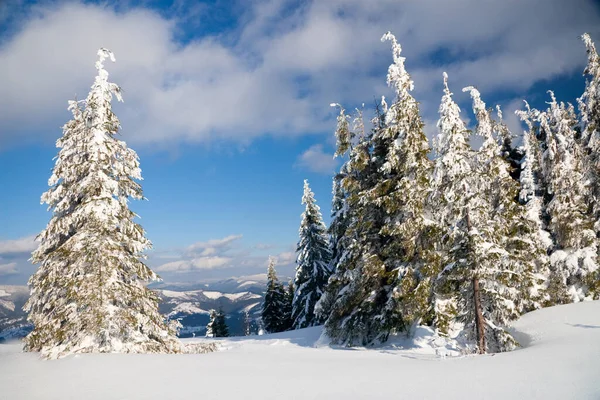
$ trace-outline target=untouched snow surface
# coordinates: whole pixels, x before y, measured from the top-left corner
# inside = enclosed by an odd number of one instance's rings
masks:
[[[80,355],[54,361],[41,361],[37,354],[22,353],[19,341],[0,345],[0,399],[276,399],[487,399],[600,399],[600,301],[594,301],[549,308],[528,314],[515,324],[515,335],[525,348],[513,352],[493,355],[439,358],[433,348],[425,346],[427,330],[420,329],[419,339],[412,343],[399,340],[384,347],[373,349],[338,349],[323,344],[320,327],[270,335],[218,340],[222,351],[200,355],[130,355],[118,354]],[[187,342],[197,342],[204,339],[191,339]]]

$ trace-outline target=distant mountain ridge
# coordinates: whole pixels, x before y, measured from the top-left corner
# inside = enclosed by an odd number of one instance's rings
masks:
[[[211,309],[223,309],[227,316],[227,324],[232,335],[243,335],[243,327],[244,313],[248,312],[253,321],[252,330],[257,331],[257,320],[260,316],[260,310],[266,283],[266,275],[256,275],[256,276],[233,278],[218,281],[194,283],[163,283],[151,286],[159,295],[162,300],[159,306],[159,311],[170,319],[177,319],[182,323],[183,327],[180,332],[180,337],[201,336],[205,334]],[[13,338],[23,337],[30,332],[32,327],[26,319],[27,315],[22,309],[29,296],[29,290],[27,286],[0,286],[0,342]]]

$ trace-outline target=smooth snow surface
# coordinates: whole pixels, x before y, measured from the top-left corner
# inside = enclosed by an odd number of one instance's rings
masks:
[[[221,351],[203,355],[136,355],[108,354],[72,356],[54,361],[41,361],[37,354],[20,352],[21,344],[17,342],[0,345],[0,399],[218,399],[467,399],[600,399],[600,300],[548,308],[528,314],[515,324],[515,337],[526,347],[512,352],[493,355],[439,358],[434,350],[421,347],[427,330],[420,330],[419,344],[399,350],[398,343],[375,349],[334,349],[322,344],[320,327],[269,335],[219,340]],[[205,339],[189,339],[197,342]]]

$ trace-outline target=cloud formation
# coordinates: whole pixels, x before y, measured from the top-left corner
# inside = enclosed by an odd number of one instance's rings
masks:
[[[264,250],[275,251],[274,255],[278,260],[278,266],[282,268],[283,274],[289,276],[293,270],[295,261],[295,253],[287,248],[276,251],[278,246],[263,243],[252,246],[248,246],[241,242],[242,235],[230,235],[226,237],[195,243],[180,251],[176,260],[161,264],[152,269],[161,274],[167,280],[178,280],[182,274],[186,274],[186,278],[194,278],[194,274],[202,274],[203,279],[208,275],[218,275],[222,277],[237,275],[244,275],[260,273],[266,270],[267,264],[267,255]],[[176,254],[173,250],[171,253]]]
[[[23,238],[11,240],[0,240],[0,256],[5,255],[12,255],[27,254],[27,255],[37,248],[37,244],[35,241],[35,236],[28,236]]]
[[[392,30],[404,47],[404,54],[427,120],[435,120],[441,89],[441,71],[447,70],[456,95],[464,85],[476,85],[485,94],[493,91],[526,92],[535,82],[582,70],[586,54],[577,37],[586,30],[600,40],[600,19],[597,5],[591,0],[546,0],[487,2],[468,0],[376,1],[348,0],[314,1],[293,9],[287,0],[267,0],[245,3],[237,28],[231,34],[197,36],[184,43],[177,41],[185,18],[175,16],[168,18],[139,7],[116,11],[110,7],[72,2],[35,8],[19,30],[0,45],[0,122],[0,144],[56,139],[68,117],[65,104],[76,95],[83,99],[93,79],[95,50],[102,45],[113,50],[118,63],[106,65],[113,79],[124,88],[125,103],[115,108],[122,122],[124,138],[129,141],[158,144],[222,140],[246,142],[263,135],[292,136],[333,131],[333,114],[327,105],[334,100],[350,107],[390,91],[385,87],[385,70],[391,59],[389,47],[378,42],[383,30]]]
[[[316,173],[327,174],[334,174],[338,163],[338,161],[334,159],[333,154],[331,154],[324,152],[322,144],[317,144],[312,146],[301,154],[295,164],[297,167],[304,168]]]
[[[10,263],[0,264],[0,276],[8,275],[17,274],[18,272],[16,268],[17,264],[16,262],[12,262]]]

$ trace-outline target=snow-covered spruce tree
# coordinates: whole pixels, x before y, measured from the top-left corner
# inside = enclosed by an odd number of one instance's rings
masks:
[[[250,336],[251,334],[251,321],[248,309],[244,311],[243,328],[244,336]]]
[[[217,311],[213,309],[212,308],[209,312],[209,323],[207,324],[205,337],[215,337],[215,328],[217,316]]]
[[[588,61],[584,74],[588,77],[585,90],[583,94],[578,100],[581,117],[582,133],[582,141],[585,147],[587,161],[585,165],[586,176],[590,181],[590,198],[592,205],[592,211],[595,223],[594,227],[597,237],[600,237],[600,57],[590,36],[586,33],[582,37],[587,49]],[[591,278],[589,283],[594,294],[594,298],[600,297],[600,269]]]
[[[519,110],[515,112],[526,125],[528,129],[523,132],[522,145],[520,151],[523,155],[521,162],[519,201],[526,209],[526,216],[537,229],[531,237],[532,242],[536,242],[535,246],[541,250],[536,258],[536,269],[529,292],[532,301],[531,308],[538,308],[551,305],[548,287],[550,274],[548,253],[553,247],[553,241],[542,219],[542,215],[545,211],[543,197],[546,190],[545,185],[542,181],[541,158],[540,144],[536,136],[536,131],[533,124],[536,114],[532,111],[527,102],[525,102],[526,110]]]
[[[294,322],[292,314],[295,291],[294,279],[290,279],[286,288],[285,293],[284,321],[282,328],[283,331],[287,331],[293,329],[293,322]]]
[[[432,189],[428,205],[431,211],[431,216],[440,229],[439,236],[431,239],[436,241],[441,252],[440,261],[436,264],[430,265],[431,271],[424,280],[424,285],[428,280],[431,287],[430,307],[433,317],[432,324],[441,333],[446,335],[450,333],[457,311],[455,284],[449,284],[448,279],[441,279],[439,266],[451,264],[450,250],[454,247],[456,230],[463,219],[471,197],[478,186],[477,180],[478,176],[475,172],[473,165],[475,158],[475,153],[469,143],[470,134],[460,116],[460,109],[453,99],[448,86],[448,76],[444,72],[444,92],[439,109],[438,134],[434,141],[435,161],[432,179]]]
[[[299,231],[300,238],[297,247],[296,273],[294,283],[295,289],[292,310],[293,329],[298,329],[316,325],[323,322],[318,320],[314,311],[315,306],[323,293],[330,275],[329,266],[331,255],[326,230],[319,207],[307,180],[305,180],[302,202],[305,206]]]
[[[577,120],[572,106],[557,102],[553,93],[549,91],[551,98],[549,110],[537,114],[541,129],[545,132],[546,142],[546,149],[543,156],[544,173],[551,199],[546,208],[550,219],[548,226],[555,242],[555,249],[551,256],[550,293],[553,304],[581,301],[598,297],[598,288],[597,275],[598,271],[597,254],[598,244],[594,227],[594,217],[588,206],[588,195],[590,191],[585,176],[584,157],[583,150],[575,138]]]
[[[429,149],[417,103],[410,93],[413,87],[412,82],[405,68],[400,46],[389,32],[381,40],[391,40],[394,62],[388,69],[388,84],[395,89],[396,99],[389,108],[384,106],[384,114],[375,118],[374,129],[353,147],[348,166],[350,172],[341,182],[347,192],[348,206],[352,218],[345,235],[351,239],[342,260],[337,267],[336,277],[342,277],[342,285],[326,325],[327,333],[335,343],[367,345],[387,340],[389,334],[403,331],[408,328],[402,312],[409,314],[416,306],[415,288],[418,284],[418,274],[423,262],[425,240],[423,234],[425,230],[424,205],[428,193],[430,162],[427,157]],[[413,315],[409,315],[408,322],[412,323]]]
[[[518,317],[525,301],[524,295],[533,274],[531,260],[528,264],[523,249],[531,250],[527,220],[523,217],[525,209],[516,202],[518,188],[510,173],[510,165],[502,155],[498,140],[493,136],[494,122],[475,88],[469,87],[462,90],[470,92],[473,99],[473,110],[477,118],[477,134],[483,137],[483,143],[475,158],[475,187],[470,188],[462,216],[453,233],[454,244],[450,252],[451,262],[445,267],[442,275],[458,289],[458,315],[464,326],[461,335],[470,343],[474,342],[479,353],[513,350],[517,343],[505,329],[510,322]]]
[[[41,265],[29,281],[31,296],[24,308],[35,328],[24,340],[26,351],[40,351],[44,357],[54,358],[73,353],[98,352],[181,352],[182,347],[176,336],[176,324],[167,324],[158,310],[158,296],[144,285],[159,278],[143,262],[143,251],[151,246],[141,226],[133,221],[136,216],[128,207],[128,198],[143,199],[142,188],[136,181],[142,179],[137,154],[115,137],[120,127],[118,119],[110,108],[113,95],[121,101],[121,90],[116,84],[110,83],[103,62],[108,58],[114,61],[112,52],[100,48],[96,65],[98,73],[82,110],[76,102],[69,104],[74,118],[64,126],[64,135],[56,142],[60,150],[49,184],[51,188],[42,197],[42,202],[47,203],[54,213],[48,225],[39,235],[40,245],[32,254],[32,261]]]
[[[336,154],[343,156],[349,152],[348,159],[342,168],[340,174],[340,185],[345,194],[345,217],[348,223],[343,235],[339,239],[338,245],[341,251],[333,274],[329,279],[325,294],[319,304],[324,310],[328,310],[325,326],[327,334],[335,344],[365,344],[375,339],[366,335],[373,331],[369,327],[371,323],[366,313],[356,313],[361,300],[369,297],[369,289],[372,285],[368,280],[373,278],[362,273],[365,257],[363,250],[368,238],[376,238],[379,230],[373,221],[377,212],[371,203],[363,201],[363,191],[376,179],[377,171],[371,161],[372,134],[384,126],[384,114],[378,106],[373,123],[373,131],[360,137],[354,146],[343,146],[349,139],[340,139],[339,136],[354,135],[349,129],[339,129],[345,125],[339,122],[346,117],[341,108],[336,134],[338,145]],[[347,318],[351,315],[355,318]]]
[[[213,337],[229,337],[229,330],[226,321],[226,317],[224,311],[220,307],[217,313],[216,312],[212,326]]]
[[[315,312],[316,318],[323,323],[329,316],[331,308],[337,297],[338,291],[341,285],[336,274],[337,267],[345,253],[345,245],[347,241],[345,237],[346,230],[350,222],[346,191],[343,187],[342,180],[347,174],[348,166],[348,161],[345,161],[338,172],[333,179],[331,221],[328,230],[331,256],[328,268],[331,274],[323,294],[315,306]],[[337,145],[334,157],[343,157],[346,153],[351,151],[353,141],[355,137],[354,129],[350,130],[349,117],[342,106],[336,103],[332,103],[331,107],[339,107],[340,112],[337,118],[336,137]],[[361,122],[357,126],[364,128],[362,121],[362,113],[354,121],[358,121],[359,117]]]
[[[261,315],[264,328],[268,333],[275,333],[285,330],[286,321],[285,310],[285,291],[276,274],[275,266],[276,262],[275,258],[269,257],[268,269],[267,276],[268,280]]]

